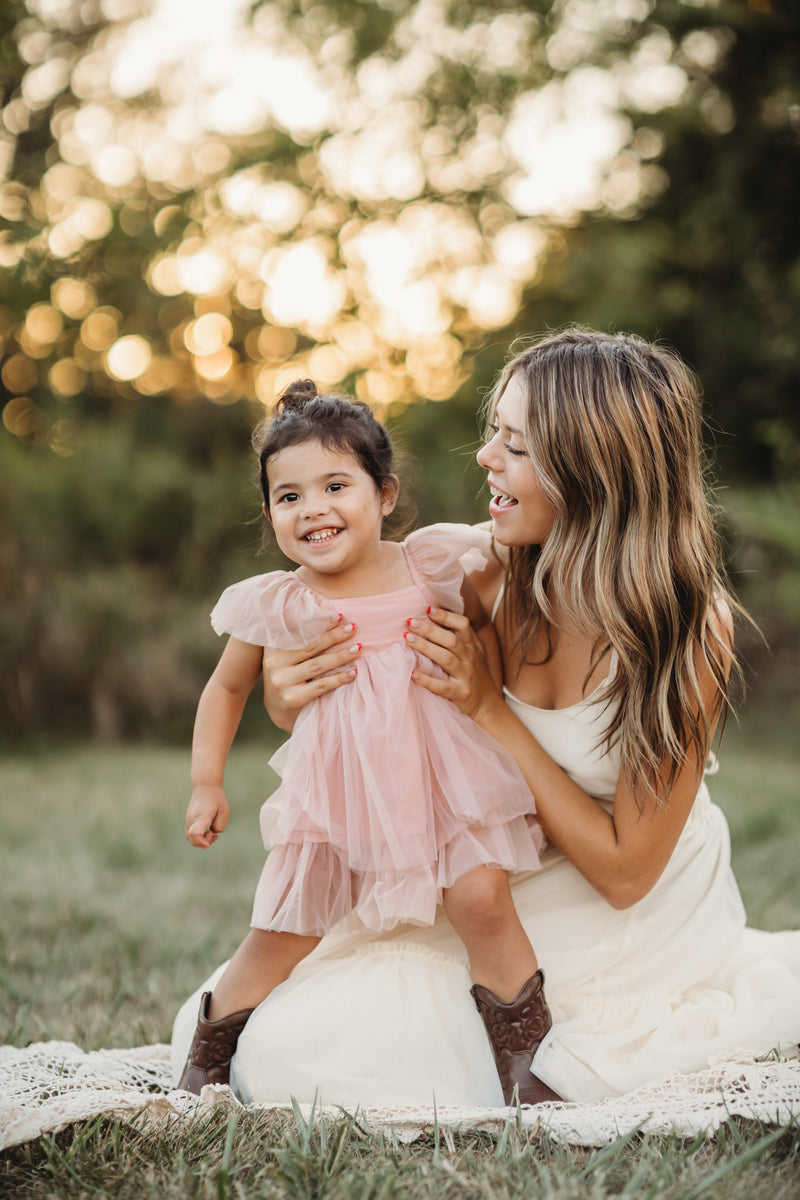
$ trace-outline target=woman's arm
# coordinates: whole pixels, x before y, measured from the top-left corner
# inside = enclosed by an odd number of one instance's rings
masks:
[[[262,668],[265,707],[274,725],[287,732],[291,732],[299,713],[310,701],[352,681],[358,672],[353,660],[360,650],[360,644],[351,642],[357,628],[351,623],[337,624],[311,646],[295,650],[280,650],[264,651]]]
[[[246,700],[261,672],[263,649],[231,637],[200,698],[195,721],[192,750],[191,779],[193,790],[186,817],[186,836],[192,845],[207,849],[227,826],[229,807],[223,788],[224,771],[229,750],[240,722]]]
[[[626,908],[640,900],[655,884],[669,860],[692,807],[702,768],[691,754],[674,781],[668,805],[661,807],[648,797],[640,809],[628,779],[619,779],[612,815],[599,805],[558,766],[506,704],[494,685],[482,659],[481,648],[464,617],[434,609],[429,622],[420,622],[414,633],[413,645],[443,668],[448,678],[438,679],[415,672],[416,682],[437,694],[446,696],[501,743],[513,755],[534,796],[537,816],[548,838],[564,853],[583,876],[613,907]],[[717,687],[705,663],[698,663],[702,697],[707,713],[716,710]]]

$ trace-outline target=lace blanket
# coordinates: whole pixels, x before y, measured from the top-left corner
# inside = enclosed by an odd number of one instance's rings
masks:
[[[34,1044],[26,1048],[0,1047],[0,1149],[8,1148],[100,1114],[123,1119],[140,1113],[139,1119],[155,1128],[171,1120],[188,1120],[218,1108],[231,1109],[242,1107],[229,1087],[206,1086],[200,1098],[171,1089],[169,1046],[157,1045],[86,1053],[72,1043],[53,1041]],[[689,1075],[673,1074],[625,1096],[590,1104],[552,1103],[521,1110],[522,1127],[547,1131],[557,1142],[594,1147],[605,1145],[637,1127],[651,1134],[709,1135],[732,1116],[780,1126],[800,1115],[800,1060],[774,1057],[757,1060],[744,1051],[716,1058],[708,1069]],[[446,1143],[452,1144],[452,1133],[471,1129],[498,1133],[508,1120],[517,1120],[516,1110],[432,1107],[365,1108],[358,1113],[361,1122],[374,1130],[390,1130],[406,1143],[438,1127]],[[342,1116],[339,1108],[321,1110],[333,1119]],[[301,1105],[306,1119],[311,1106]],[[289,1104],[273,1107],[291,1112]]]

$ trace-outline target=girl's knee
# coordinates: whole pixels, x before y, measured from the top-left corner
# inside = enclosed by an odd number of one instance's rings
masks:
[[[506,872],[500,869],[479,868],[458,880],[444,895],[444,905],[446,913],[454,926],[466,925],[477,931],[482,929],[489,933],[503,926],[510,918],[514,920],[515,914]]]

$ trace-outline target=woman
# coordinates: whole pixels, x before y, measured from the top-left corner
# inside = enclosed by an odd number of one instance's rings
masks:
[[[516,908],[547,975],[547,994],[555,1023],[537,1051],[532,1069],[538,1079],[566,1100],[591,1100],[624,1093],[668,1072],[700,1070],[712,1055],[739,1047],[759,1052],[800,1040],[800,933],[764,934],[744,930],[744,911],[730,870],[728,828],[701,778],[734,666],[731,611],[718,564],[718,546],[702,485],[699,398],[690,373],[674,354],[638,339],[571,330],[540,340],[506,365],[489,403],[489,435],[477,458],[489,475],[493,544],[473,582],[496,627],[504,658],[505,696],[496,691],[466,618],[440,611],[412,625],[408,641],[444,670],[444,677],[418,674],[417,684],[450,699],[513,753],[535,797],[538,816],[551,844],[539,873],[517,879],[513,891]],[[246,1100],[320,1099],[343,1104],[449,1103],[491,1107],[503,1103],[488,1043],[468,993],[469,979],[458,939],[442,917],[429,931],[403,928],[387,935],[332,934],[252,1016],[240,1040],[231,1079]],[[305,702],[352,679],[347,635],[334,630],[308,651],[270,655],[265,661],[266,701],[275,723],[287,729]],[[198,1003],[193,997],[178,1016],[174,1042],[180,1069]]]

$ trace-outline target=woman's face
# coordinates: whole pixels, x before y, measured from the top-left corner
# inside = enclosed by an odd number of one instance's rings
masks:
[[[543,492],[525,446],[524,431],[527,400],[520,373],[512,376],[497,405],[490,428],[493,434],[477,455],[477,462],[488,471],[488,482],[492,495],[489,510],[493,523],[493,535],[501,545],[520,546],[543,543],[551,531],[557,510]]]

